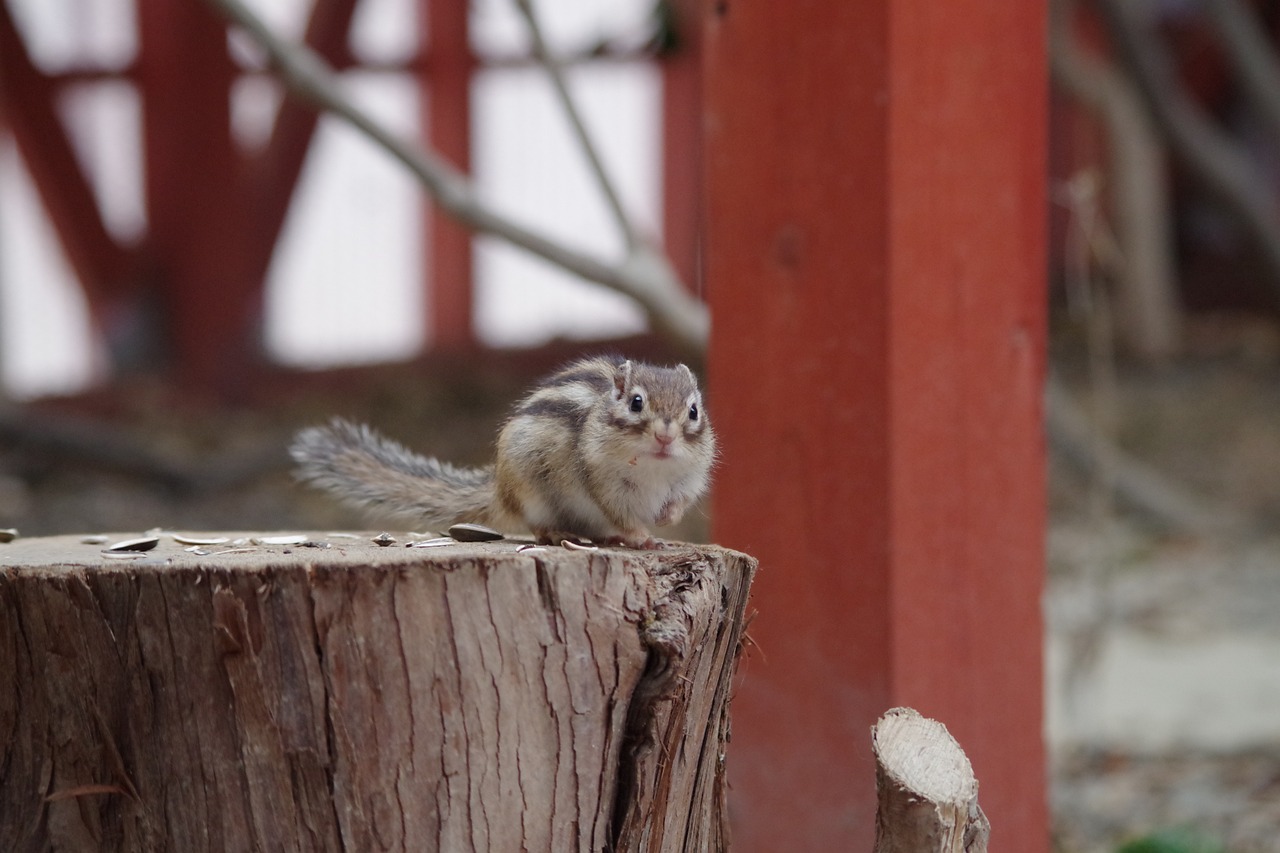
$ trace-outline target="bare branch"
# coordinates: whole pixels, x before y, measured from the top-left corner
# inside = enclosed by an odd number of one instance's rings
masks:
[[[1280,216],[1264,189],[1266,184],[1240,147],[1210,120],[1203,110],[1189,97],[1174,75],[1169,55],[1151,29],[1146,4],[1125,0],[1095,0],[1120,58],[1128,68],[1149,111],[1178,159],[1241,225],[1269,271],[1269,283],[1280,301]]]
[[[245,31],[263,49],[291,91],[353,126],[411,170],[442,210],[477,232],[494,236],[533,253],[570,272],[635,299],[646,312],[654,329],[685,352],[696,355],[705,352],[709,330],[707,307],[688,293],[665,257],[645,244],[636,245],[622,264],[610,264],[563,245],[510,220],[482,202],[465,176],[429,149],[424,150],[401,139],[376,121],[345,94],[334,71],[323,59],[304,45],[288,42],[276,36],[241,0],[204,0]]]
[[[615,185],[607,173],[597,147],[592,141],[582,116],[569,92],[563,64],[550,50],[530,0],[514,0],[524,18],[531,37],[533,54],[546,71],[580,148],[589,165],[597,183],[624,238],[628,251],[634,251],[641,245],[642,241],[623,207]]]

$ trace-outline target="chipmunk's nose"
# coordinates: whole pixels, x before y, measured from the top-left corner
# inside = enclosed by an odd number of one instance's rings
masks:
[[[670,420],[664,420],[661,424],[656,426],[654,432],[655,439],[664,447],[673,443],[676,437],[676,433]]]
[[[659,433],[655,433],[655,437],[660,445],[667,446],[674,442],[675,438],[675,434],[668,434],[660,431]]]

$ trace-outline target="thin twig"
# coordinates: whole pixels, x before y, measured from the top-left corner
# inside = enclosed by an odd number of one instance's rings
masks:
[[[515,0],[516,5],[523,16],[531,38],[533,54],[545,70],[581,150],[607,203],[629,251],[634,251],[642,242],[630,218],[623,207],[620,196],[603,163],[598,150],[587,129],[581,113],[569,92],[563,62],[553,54],[548,45],[530,0]]]
[[[631,297],[646,311],[653,328],[678,348],[694,356],[706,351],[710,320],[705,306],[687,292],[666,257],[645,244],[637,245],[620,264],[610,264],[567,247],[506,218],[482,202],[466,177],[429,149],[423,150],[401,139],[371,117],[345,94],[334,71],[320,56],[306,46],[281,39],[240,0],[204,0],[208,4],[246,31],[267,55],[291,91],[353,126],[411,170],[439,206],[457,221],[479,233],[494,236],[530,252],[570,272]]]
[[[1123,254],[1105,220],[1100,199],[1100,180],[1092,173],[1083,173],[1070,180],[1066,194],[1069,212],[1064,252],[1064,267],[1069,289],[1082,295],[1079,301],[1085,323],[1090,386],[1090,411],[1086,414],[1092,434],[1087,449],[1095,463],[1088,482],[1088,518],[1094,536],[1079,568],[1085,591],[1093,597],[1087,618],[1068,633],[1065,678],[1068,698],[1078,714],[1083,701],[1082,684],[1098,665],[1113,616],[1111,589],[1117,555],[1115,497],[1117,474],[1114,454],[1118,401],[1114,355],[1111,301],[1105,284],[1125,267]]]

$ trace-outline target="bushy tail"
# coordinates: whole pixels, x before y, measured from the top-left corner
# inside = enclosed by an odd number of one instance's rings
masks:
[[[493,468],[459,468],[432,458],[421,456],[363,426],[335,418],[327,426],[308,428],[298,433],[289,452],[298,464],[297,477],[311,485],[327,490],[349,504],[378,512],[416,520],[429,529],[441,529],[459,521],[494,524],[491,508],[494,503]]]

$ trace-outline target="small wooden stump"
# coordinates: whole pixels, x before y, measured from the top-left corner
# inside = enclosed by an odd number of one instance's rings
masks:
[[[872,729],[873,751],[876,759],[878,800],[875,853],[986,853],[990,825],[977,803],[978,784],[967,756],[943,725],[907,707],[888,710]]]
[[[316,533],[309,544],[208,545],[201,556],[168,538],[138,559],[111,559],[77,537],[19,540],[0,549],[0,849],[142,850],[715,850],[727,847],[724,774],[729,698],[754,560],[720,548],[683,546],[660,552],[519,550],[513,541],[414,548]]]

